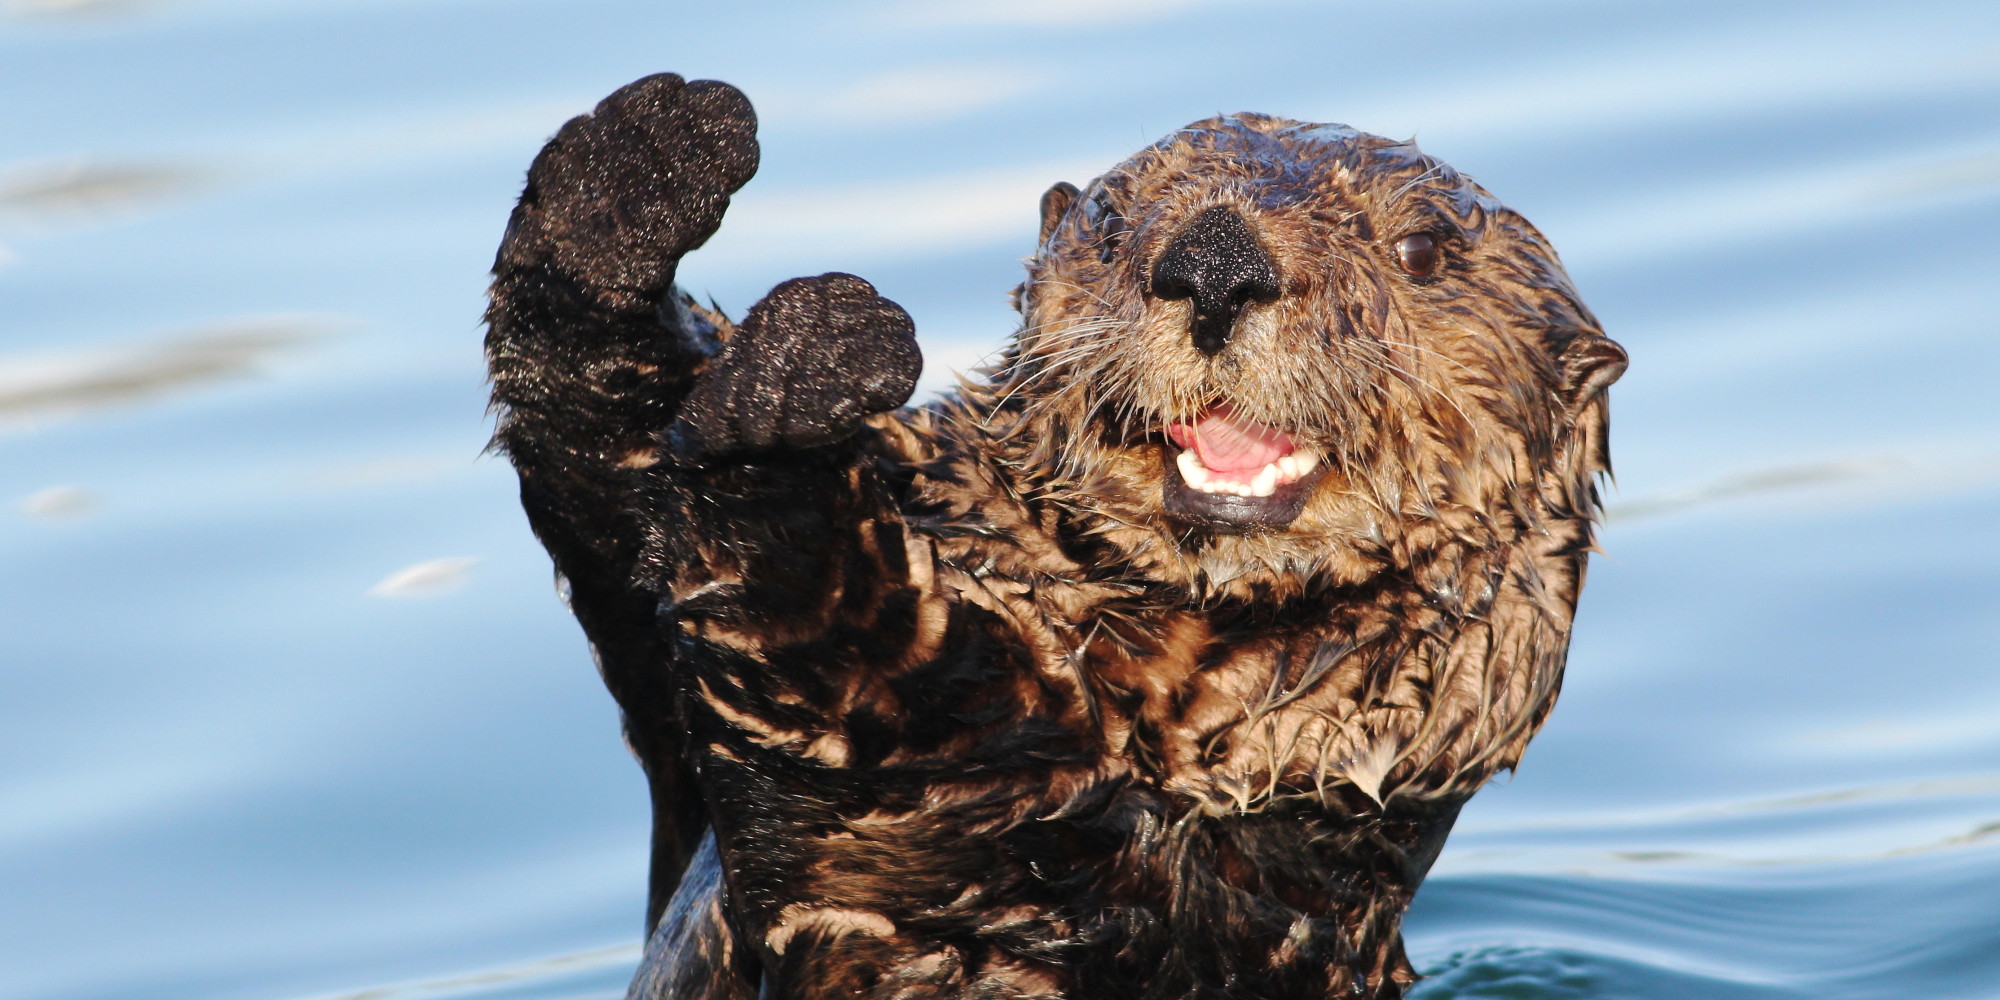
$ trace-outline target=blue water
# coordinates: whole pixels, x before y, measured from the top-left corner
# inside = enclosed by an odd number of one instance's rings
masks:
[[[1407,924],[1426,997],[2000,998],[2000,151],[2000,4],[1977,2],[1258,2],[1023,0],[660,4],[655,0],[0,0],[0,907],[0,998],[611,999],[636,961],[648,830],[643,783],[499,461],[486,457],[479,317],[485,270],[529,157],[561,121],[628,79],[665,68],[739,83],[763,111],[766,166],[716,240],[682,271],[690,286],[738,312],[780,278],[835,269],[861,272],[916,315],[936,384],[1000,344],[1043,187],[1086,178],[1185,120],[1246,108],[1415,136],[1538,221],[1634,364],[1614,391],[1618,490],[1583,606],[1564,699],[1521,767],[1472,804]]]

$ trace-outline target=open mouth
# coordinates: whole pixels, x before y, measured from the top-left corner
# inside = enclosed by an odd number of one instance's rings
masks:
[[[1312,486],[1323,476],[1322,453],[1283,430],[1242,417],[1226,404],[1213,407],[1191,423],[1169,423],[1167,433],[1175,447],[1166,449],[1169,471],[1163,500],[1170,514],[1226,532],[1282,528],[1297,517]]]

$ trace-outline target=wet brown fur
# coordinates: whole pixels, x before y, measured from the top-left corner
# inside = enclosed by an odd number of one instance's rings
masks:
[[[521,469],[529,514],[566,575],[654,786],[665,848],[655,849],[655,915],[679,892],[654,937],[633,996],[1105,997],[1398,996],[1413,979],[1397,926],[1462,802],[1499,770],[1512,767],[1556,698],[1607,455],[1605,387],[1623,367],[1539,232],[1476,185],[1412,146],[1336,127],[1239,114],[1190,124],[1080,190],[1060,184],[1045,200],[1042,238],[1018,297],[1024,324],[1004,362],[933,405],[874,415],[846,442],[722,461],[676,462],[658,432],[708,362],[613,333],[585,366],[648,363],[649,403],[583,437],[541,386],[579,359],[518,349],[530,316],[556,273],[608,316],[622,307],[513,234],[564,230],[525,197],[499,264],[491,322],[502,441]],[[1325,471],[1295,519],[1281,527],[1230,532],[1176,518],[1162,504],[1170,456],[1164,428],[1220,402],[1326,449]],[[1211,356],[1189,344],[1189,303],[1148,294],[1148,269],[1190,218],[1218,204],[1241,214],[1277,267],[1283,293],[1245,310],[1227,347]],[[674,336],[728,342],[732,325],[662,287]],[[1395,265],[1397,239],[1432,233],[1446,253],[1434,279],[1413,278]],[[552,479],[578,483],[575,502],[540,500]]]

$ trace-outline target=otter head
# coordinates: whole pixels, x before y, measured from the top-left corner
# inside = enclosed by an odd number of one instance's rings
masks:
[[[1602,390],[1624,370],[1625,353],[1599,331],[1546,240],[1525,220],[1468,179],[1414,147],[1340,126],[1244,114],[1200,121],[1167,137],[1081,189],[1059,183],[1043,197],[1041,242],[1017,301],[1026,323],[991,386],[997,408],[1018,412],[1024,463],[1045,485],[1044,494],[1096,516],[1097,531],[1151,569],[1209,590],[1360,581],[1388,566],[1411,566],[1407,547],[1447,540],[1505,542],[1553,517],[1588,520],[1595,508],[1594,475],[1604,470]]]

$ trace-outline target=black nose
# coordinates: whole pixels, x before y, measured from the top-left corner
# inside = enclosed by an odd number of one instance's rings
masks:
[[[1200,213],[1174,238],[1153,269],[1150,291],[1162,299],[1192,298],[1195,307],[1190,332],[1195,348],[1212,355],[1228,343],[1237,317],[1244,304],[1252,300],[1266,302],[1276,299],[1279,289],[1276,268],[1243,218],[1231,208],[1216,205]]]

